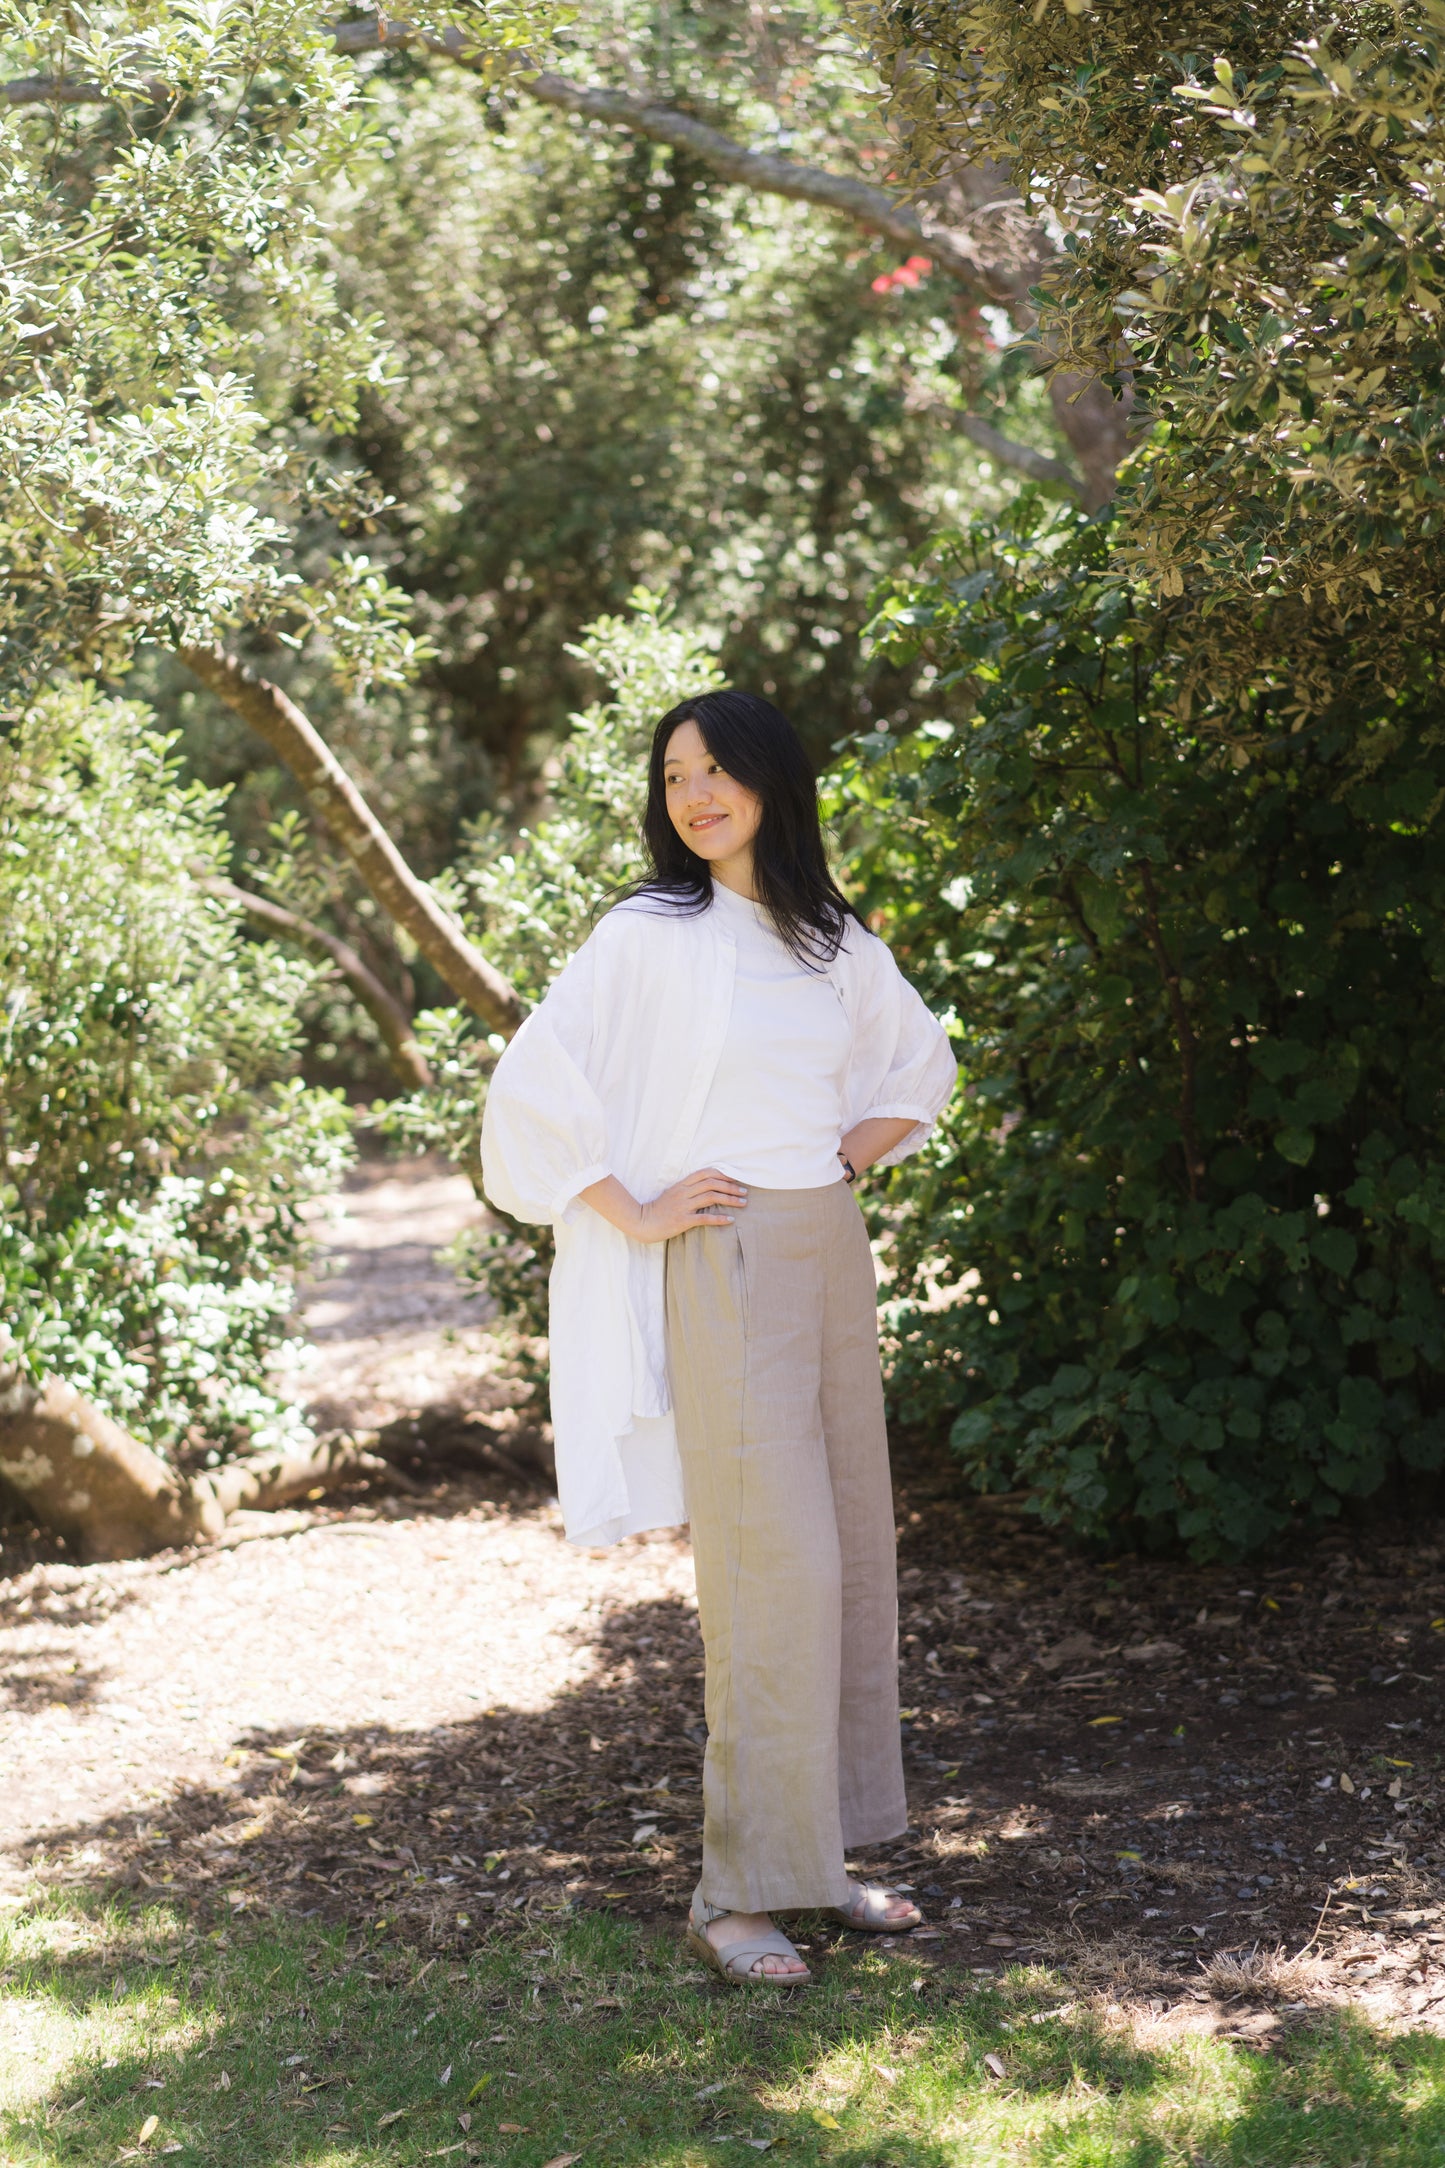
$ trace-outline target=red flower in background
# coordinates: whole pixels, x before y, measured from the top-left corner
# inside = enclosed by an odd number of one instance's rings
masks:
[[[891,292],[896,288],[916,288],[933,268],[932,260],[925,256],[914,255],[895,271],[874,277],[871,283],[871,290],[880,294]]]

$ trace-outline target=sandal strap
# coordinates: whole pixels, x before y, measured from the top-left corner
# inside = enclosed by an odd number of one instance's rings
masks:
[[[774,1930],[746,1941],[719,1947],[714,1944],[718,1960],[723,1969],[735,1978],[752,1976],[755,1968],[764,1957],[773,1956],[798,1960],[799,1954],[793,1945],[780,1931]],[[765,1978],[773,1976],[764,1972],[760,1976]]]
[[[854,1892],[847,1905],[833,1908],[837,1917],[854,1926],[866,1926],[882,1929],[903,1927],[904,1921],[887,1919],[887,1906],[892,1901],[906,1902],[910,1910],[921,1917],[918,1907],[905,1892],[881,1884],[863,1883],[854,1886]]]
[[[774,1929],[746,1941],[719,1946],[706,1935],[706,1926],[730,1916],[730,1908],[711,1905],[702,1895],[700,1889],[694,1895],[690,1910],[691,1925],[700,1938],[708,1943],[720,1967],[731,1976],[741,1978],[752,1976],[754,1966],[765,1956],[777,1956],[801,1961],[794,1945],[779,1930]],[[774,1976],[764,1973],[758,1976],[765,1978]]]

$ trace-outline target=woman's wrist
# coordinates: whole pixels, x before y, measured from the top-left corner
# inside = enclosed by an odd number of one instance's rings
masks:
[[[579,1199],[625,1235],[636,1240],[648,1239],[643,1231],[647,1207],[638,1203],[615,1176],[607,1176],[579,1193]]]

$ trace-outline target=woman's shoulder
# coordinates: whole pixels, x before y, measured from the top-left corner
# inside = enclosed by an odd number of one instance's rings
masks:
[[[706,918],[706,905],[700,908],[696,897],[660,890],[642,889],[625,896],[611,906],[597,924],[590,938],[607,946],[640,946],[656,940],[661,932],[680,924],[693,925]]]
[[[850,911],[844,927],[840,950],[854,968],[868,976],[885,975],[897,968],[891,950],[885,940]]]

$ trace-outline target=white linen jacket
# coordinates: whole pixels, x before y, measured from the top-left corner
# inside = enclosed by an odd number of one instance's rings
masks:
[[[560,1501],[568,1539],[578,1545],[603,1546],[644,1528],[679,1523],[686,1518],[665,1358],[664,1243],[636,1243],[578,1200],[579,1192],[611,1173],[642,1203],[693,1170],[689,1155],[724,1042],[732,1001],[736,944],[721,912],[641,896],[621,903],[602,920],[504,1051],[490,1081],[482,1133],[483,1182],[487,1197],[518,1220],[553,1223],[557,1249],[550,1282],[551,1399]],[[916,1126],[882,1163],[893,1164],[921,1146],[953,1090],[957,1069],[946,1035],[879,939],[852,921],[827,972],[852,1026],[852,1040],[844,1091],[844,1131],[869,1116],[911,1119]]]

